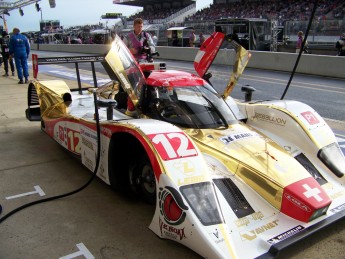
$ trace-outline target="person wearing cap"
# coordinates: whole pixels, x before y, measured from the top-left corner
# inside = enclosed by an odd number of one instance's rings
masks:
[[[345,33],[343,33],[340,38],[336,43],[336,47],[338,51],[338,56],[345,56]]]
[[[13,30],[13,34],[10,39],[9,51],[10,57],[14,57],[17,71],[17,75],[19,80],[18,84],[22,84],[24,83],[23,79],[23,75],[25,79],[25,83],[28,83],[29,72],[28,71],[28,58],[30,51],[30,46],[28,40],[24,35],[20,34],[20,30],[18,28],[14,28]]]
[[[9,43],[10,39],[8,33],[5,31],[2,32],[2,37],[0,40],[1,49],[1,53],[3,57],[3,59],[5,74],[2,76],[9,76],[8,71],[9,73],[9,64],[10,66],[13,77],[15,72],[14,66],[14,63],[12,58],[10,58],[9,51]]]

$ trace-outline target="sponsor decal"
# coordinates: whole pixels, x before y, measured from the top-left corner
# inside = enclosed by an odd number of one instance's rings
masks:
[[[61,126],[59,126],[59,131],[58,129],[59,133],[58,137],[63,143],[65,139],[65,132],[63,127]]]
[[[264,218],[264,216],[262,212],[260,211],[258,212],[256,212],[252,214],[251,215],[254,220],[260,220]]]
[[[132,89],[130,84],[127,79],[121,71],[117,69],[118,75],[119,76],[122,83],[123,83],[126,90],[130,90]]]
[[[89,170],[93,171],[94,169],[94,165],[92,160],[86,156],[85,152],[84,151],[83,161],[84,159],[83,163]]]
[[[102,127],[101,129],[101,133],[105,136],[109,137],[109,139],[112,135],[112,134],[111,130],[105,127]]]
[[[186,161],[176,160],[176,162],[174,162],[173,167],[177,169],[177,170],[181,172],[185,175],[189,176],[194,174],[195,172],[195,168],[193,163],[189,161]]]
[[[307,121],[310,125],[312,125],[320,123],[320,122],[317,118],[312,112],[309,111],[305,112],[301,113],[301,114]]]
[[[103,164],[100,164],[99,169],[99,174],[98,174],[102,179],[106,180],[107,179],[105,174],[105,170]]]
[[[169,225],[165,223],[159,218],[159,224],[162,237],[163,235],[169,237],[173,239],[177,239],[181,240],[185,238],[186,238],[185,231],[184,233],[184,228],[177,228]]]
[[[344,210],[345,208],[345,203],[343,204],[331,209],[330,211],[333,213],[337,213]]]
[[[160,190],[158,194],[159,202],[160,213],[164,218],[165,222],[171,225],[178,225],[182,224],[185,220],[186,216],[186,212],[183,210],[188,210],[188,208],[183,202],[182,198],[179,193],[179,192],[172,188],[173,187],[166,186],[164,189],[160,187]],[[178,196],[180,197],[175,197]]]
[[[250,215],[250,219],[249,217],[244,217],[239,219],[234,222],[238,228],[239,227],[245,226],[250,224],[250,220],[255,220],[253,221],[260,220],[265,217],[264,216],[263,213],[259,211],[260,212],[256,212]]]
[[[58,131],[56,133],[58,142],[70,151],[76,153],[80,154],[81,152],[81,137],[79,132],[69,128],[59,125],[58,127]]]
[[[148,135],[151,140],[155,146],[155,147],[163,160],[171,160],[185,157],[198,156],[197,152],[193,144],[186,135],[182,132],[174,132],[170,133],[152,134]]]
[[[91,62],[95,62],[99,61],[99,62],[104,60],[104,57],[102,56],[76,56],[72,57],[65,57],[47,58],[38,58],[38,62],[40,65],[45,64],[50,64],[55,63],[53,64],[60,63],[71,63],[87,61]]]
[[[80,133],[80,134],[86,137],[88,137],[92,139],[97,140],[97,135],[93,134],[89,133],[91,132],[85,131],[82,127]]]
[[[86,148],[87,146],[90,150],[94,151],[94,149],[93,144],[84,137],[82,137],[82,143]]]
[[[206,181],[204,180],[207,180],[206,176],[202,175],[203,176],[197,176],[187,177],[182,179],[178,179],[178,185],[180,186],[190,184]]]
[[[299,225],[285,232],[280,234],[275,237],[272,238],[266,241],[272,245],[279,243],[279,242],[284,240],[302,231],[304,228],[303,226]]]
[[[260,113],[255,112],[255,115],[253,116],[253,120],[255,119],[268,122],[271,123],[282,126],[285,126],[287,121],[281,118],[272,116],[266,114]]]
[[[299,200],[290,194],[286,193],[284,195],[286,199],[293,203],[293,204],[297,206],[303,210],[307,212],[309,212],[312,210],[309,207]]]
[[[248,218],[246,217],[242,218],[241,218],[237,220],[234,222],[237,227],[240,227],[248,225],[250,222]]]
[[[211,233],[218,239],[214,241],[216,242],[214,243],[218,244],[225,241],[226,240],[222,237],[220,238],[219,232],[217,228],[215,231],[216,232]]]
[[[252,137],[259,136],[257,133],[253,132],[245,132],[241,133],[236,133],[222,137],[219,139],[225,144],[229,144],[236,141],[243,139]]]
[[[257,235],[261,234],[278,226],[278,221],[280,220],[275,220],[273,221],[268,223],[252,230],[246,230],[241,232],[240,234],[243,240],[250,240],[248,241],[254,240],[257,236]]]

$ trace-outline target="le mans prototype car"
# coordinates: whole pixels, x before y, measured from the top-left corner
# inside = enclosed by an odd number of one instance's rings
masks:
[[[194,63],[196,74],[166,69],[163,63],[138,64],[120,38],[116,37],[110,51],[105,57],[104,65],[112,80],[97,88],[72,91],[65,82],[60,80],[44,81],[34,80],[28,86],[29,104],[25,114],[29,120],[40,120],[42,130],[67,150],[79,158],[84,166],[93,171],[105,182],[120,191],[137,193],[156,206],[155,212],[149,228],[160,237],[181,243],[206,258],[249,258],[273,256],[281,249],[305,237],[316,230],[344,217],[345,207],[345,159],[331,129],[320,115],[309,106],[300,102],[287,100],[267,101],[236,100],[230,97],[230,93],[248,61],[250,54],[235,43],[237,58],[229,84],[221,95],[216,91],[208,80],[207,72],[225,38],[224,33],[216,32],[201,46]],[[101,145],[101,153],[97,154],[98,145]],[[100,162],[96,169],[97,155]],[[96,135],[100,134],[99,144]],[[98,132],[96,118],[100,129]]]

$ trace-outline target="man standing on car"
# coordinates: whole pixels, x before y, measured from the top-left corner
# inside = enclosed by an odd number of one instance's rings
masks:
[[[29,72],[28,71],[28,57],[30,52],[30,48],[28,40],[24,35],[20,34],[20,30],[18,28],[14,28],[13,30],[13,34],[10,39],[9,51],[10,57],[10,58],[14,56],[17,71],[18,79],[21,80],[17,83],[22,84],[24,83],[23,78],[23,74],[25,78],[25,83],[28,83]]]
[[[9,51],[9,43],[10,39],[8,33],[5,31],[2,32],[2,37],[0,40],[1,49],[1,53],[3,57],[3,59],[5,74],[2,76],[9,76],[8,71],[9,73],[9,65],[10,63],[11,73],[12,71],[12,76],[14,76],[14,63],[12,58],[10,58]]]
[[[143,31],[143,21],[141,18],[137,18],[134,20],[133,29],[135,29],[131,32],[124,38],[124,42],[131,52],[138,63],[143,63],[148,62],[148,54],[151,53],[155,52],[155,46],[152,39],[151,35],[148,33]]]

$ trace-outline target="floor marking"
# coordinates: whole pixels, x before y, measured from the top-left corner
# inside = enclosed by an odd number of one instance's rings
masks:
[[[32,195],[32,194],[36,194],[36,193],[40,195],[41,196],[45,196],[45,195],[44,191],[39,187],[41,186],[36,185],[38,186],[34,186],[35,190],[35,191],[24,193],[12,196],[6,197],[6,200],[18,198],[25,196]]]
[[[61,259],[68,259],[75,258],[79,256],[83,256],[87,259],[93,259],[95,258],[86,247],[83,243],[76,244],[77,248],[78,246],[79,251],[65,256],[58,258]]]
[[[341,149],[345,156],[345,138],[343,138],[343,136],[344,135],[336,134],[336,139]]]

